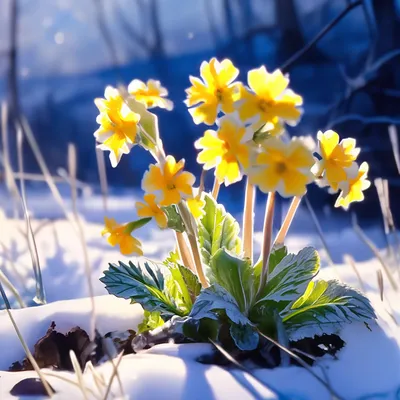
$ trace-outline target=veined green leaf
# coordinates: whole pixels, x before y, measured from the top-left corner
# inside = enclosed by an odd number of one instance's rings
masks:
[[[269,259],[269,265],[268,272],[270,275],[275,268],[282,260],[288,254],[287,247],[283,245],[279,246],[279,247],[275,246],[272,248],[271,253]],[[258,290],[258,284],[260,279],[262,268],[263,261],[261,257],[253,267],[257,290]]]
[[[155,311],[151,312],[145,310],[144,313],[144,318],[142,322],[138,325],[138,329],[137,334],[139,334],[147,331],[152,330],[165,324],[161,317],[160,312]]]
[[[129,299],[133,302],[139,303],[144,309],[151,312],[155,311],[159,311],[162,317],[169,318],[174,315],[183,315],[182,311],[178,308],[166,287],[166,280],[171,274],[167,267],[162,264],[157,264],[148,260],[141,260],[137,259],[135,265],[130,261],[128,266],[120,261],[118,265],[114,264],[109,264],[109,270],[104,271],[104,276],[99,280],[105,284],[108,292],[118,297]]]
[[[224,288],[217,284],[213,284],[207,288],[202,290],[200,294],[197,298],[189,315],[190,318],[197,319],[208,318],[218,320],[218,311],[225,311],[226,315],[233,323],[245,325],[251,323],[247,317],[240,311],[238,304],[234,297]]]
[[[318,273],[320,265],[319,255],[315,249],[308,247],[300,251],[297,255],[289,254],[282,259],[282,260],[273,270],[268,276],[266,286],[262,292],[257,304],[264,302],[275,302],[279,311],[283,310],[288,304],[298,299],[304,292],[307,286],[314,276]]]
[[[205,194],[204,198],[205,202],[204,210],[205,214],[201,219],[199,223],[199,239],[203,262],[207,266],[209,266],[212,257],[220,248],[225,248],[235,254],[240,254],[241,250],[241,242],[239,236],[239,225],[232,215],[226,212],[224,207],[220,205],[209,195]],[[205,273],[208,273],[207,268]]]
[[[175,205],[170,205],[172,206],[162,207],[162,209],[165,213],[167,217],[167,227],[181,233],[185,232],[185,226],[181,217],[177,210],[177,209]]]
[[[254,297],[253,269],[249,259],[241,259],[227,251],[225,248],[221,248],[211,257],[210,267],[211,273],[209,277],[211,283],[217,283],[227,290],[236,300],[239,306],[239,309],[246,314],[251,307]]]
[[[240,311],[238,303],[232,295],[224,288],[217,284],[214,284],[209,287],[202,290],[200,294],[197,298],[189,315],[189,323],[193,324],[193,320],[203,321],[206,320],[212,320],[221,321],[221,313],[226,314],[230,321],[231,328],[230,332],[233,340],[238,347],[243,350],[252,350],[256,348],[258,344],[258,334],[255,338],[255,332],[252,324],[248,318]]]
[[[374,311],[369,301],[362,293],[335,280],[325,281],[311,281],[308,286],[306,291],[301,297],[286,308],[281,314],[282,319],[285,326],[291,333],[291,339],[294,334],[301,337],[324,333],[336,331],[345,323],[356,321],[368,322],[376,318]]]
[[[169,293],[173,298],[179,309],[186,315],[190,312],[194,301],[201,290],[201,286],[196,275],[195,275],[187,268],[178,264],[169,264],[168,267],[172,275],[167,280],[166,285]]]

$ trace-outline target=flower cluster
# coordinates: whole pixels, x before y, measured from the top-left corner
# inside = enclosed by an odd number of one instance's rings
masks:
[[[314,171],[317,178],[317,183],[321,186],[329,186],[332,193],[340,192],[339,196],[334,207],[342,207],[347,210],[351,202],[363,201],[364,197],[363,191],[367,189],[370,185],[370,181],[366,180],[369,167],[367,163],[363,162],[359,167],[355,161],[359,155],[360,149],[356,147],[356,141],[352,138],[340,140],[339,136],[336,132],[329,130],[324,133],[319,132],[317,136],[318,142],[318,159],[314,167]]]
[[[203,62],[200,67],[200,78],[190,76],[191,87],[187,89],[185,102],[195,124],[203,123],[210,126],[195,143],[195,148],[199,150],[196,161],[202,165],[204,171],[214,169],[215,181],[214,187],[218,189],[221,184],[228,186],[237,182],[247,175],[249,184],[257,187],[264,193],[279,193],[282,197],[302,196],[307,192],[307,185],[315,181],[320,186],[329,186],[330,192],[340,192],[335,206],[347,209],[352,202],[364,200],[363,192],[371,183],[367,180],[368,166],[365,162],[358,166],[356,162],[359,152],[354,139],[340,139],[335,131],[319,132],[317,136],[319,146],[316,153],[300,138],[287,139],[287,135],[283,135],[286,124],[295,126],[301,118],[303,98],[289,88],[290,79],[279,70],[268,72],[264,66],[250,70],[247,75],[247,85],[238,81],[239,71],[230,60],[213,58],[208,62]],[[157,107],[169,110],[173,110],[173,103],[167,98],[168,92],[159,81],[148,79],[147,84],[135,78],[124,91],[108,86],[105,91],[105,97],[94,101],[100,112],[96,121],[101,125],[94,134],[100,149],[110,151],[110,158],[113,168],[119,163],[122,154],[128,154],[134,145],[140,145],[151,152],[155,159],[143,176],[142,188],[145,193],[143,200],[136,203],[137,216],[146,222],[153,218],[161,229],[169,227],[168,207],[175,207],[179,215],[189,227],[204,216],[203,184],[196,190],[194,175],[184,170],[185,160],[176,161],[172,155],[166,156],[158,134],[157,117],[147,110]],[[106,227],[102,234],[109,234],[108,240],[111,245],[119,245],[123,254],[134,253],[142,254],[140,243],[131,236],[132,228],[143,225],[137,221],[124,225],[118,225],[113,219],[106,219]],[[192,222],[182,214],[182,210],[188,210]],[[150,138],[152,146],[146,146]]]

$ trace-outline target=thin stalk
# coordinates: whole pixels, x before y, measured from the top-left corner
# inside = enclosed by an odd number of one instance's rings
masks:
[[[107,400],[110,393],[113,381],[116,376],[118,376],[118,368],[122,360],[124,352],[122,351],[118,357],[117,356],[117,360],[115,364],[112,362],[113,367],[113,371],[107,386],[105,394],[103,399],[106,400]],[[124,397],[126,396],[121,396]]]
[[[18,291],[15,287],[6,276],[2,271],[0,268],[0,283],[4,284],[5,288],[6,286],[14,296],[17,301],[20,305],[21,308],[25,308],[26,306],[25,302],[23,300],[20,295]]]
[[[220,188],[220,184],[217,178],[215,178],[212,190],[212,197],[216,200],[217,200],[219,193]]]
[[[382,267],[392,287],[395,291],[399,290],[398,286],[394,278],[390,269],[386,264],[379,252],[379,251],[375,245],[367,236],[358,224],[355,214],[353,214],[353,228],[356,233],[363,242],[367,245],[378,260]]]
[[[96,313],[94,297],[94,290],[91,275],[90,261],[83,227],[79,215],[77,208],[76,193],[76,182],[77,162],[76,149],[73,144],[69,144],[68,149],[68,167],[70,180],[72,204],[72,209],[78,232],[78,236],[81,243],[83,254],[85,271],[91,303],[90,333],[90,339],[94,341],[95,339],[95,333]]]
[[[274,245],[283,245],[288,232],[294,217],[299,206],[302,198],[302,196],[295,196],[292,201],[289,208],[282,225],[279,231],[275,240]]]
[[[247,178],[244,207],[243,224],[243,250],[244,256],[249,258],[253,264],[253,244],[254,222],[254,212],[255,196],[256,190],[254,186],[250,183],[249,178]]]
[[[176,232],[175,230],[175,234],[177,243],[178,252],[181,260],[184,266],[188,268],[194,272],[196,272],[194,261],[191,254],[190,249],[189,249],[184,236],[181,232]]]
[[[187,208],[186,204],[182,200],[177,206],[186,228],[186,231],[191,248],[195,266],[196,272],[201,283],[204,288],[208,287],[209,284],[206,278],[203,270],[201,258],[196,232],[196,223],[194,219]]]
[[[355,273],[359,282],[360,287],[363,292],[366,293],[366,288],[364,284],[363,280],[355,262],[354,258],[350,255],[349,254],[345,254],[343,257],[343,261],[347,264],[351,264],[350,265]]]
[[[108,186],[106,168],[104,159],[104,155],[103,151],[97,148],[96,149],[96,158],[98,169],[99,174],[102,197],[104,212],[107,213],[108,209]]]
[[[50,398],[52,397],[54,393],[52,389],[46,380],[41,371],[37,363],[29,349],[20,331],[10,310],[9,303],[6,295],[4,291],[3,287],[0,282],[0,293],[6,305],[6,311],[8,315],[16,333],[25,352],[28,359],[33,367],[35,371],[38,375],[47,393]]]
[[[275,192],[269,192],[268,199],[266,205],[263,234],[262,259],[263,260],[262,271],[260,278],[259,293],[263,290],[267,279],[268,271],[269,258],[272,245],[273,223],[274,212],[275,200]]]

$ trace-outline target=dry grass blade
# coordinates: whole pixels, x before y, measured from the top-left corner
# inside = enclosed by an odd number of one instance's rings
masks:
[[[22,206],[26,223],[26,231],[25,235],[27,242],[31,258],[33,270],[34,271],[36,288],[36,295],[34,300],[40,304],[46,304],[46,298],[43,283],[38,252],[36,242],[31,224],[30,216],[27,205],[24,182],[21,178],[20,182],[21,198]],[[17,128],[17,150],[19,170],[21,174],[23,171],[23,159],[22,150],[23,138],[21,128]]]
[[[397,130],[395,125],[389,125],[388,130],[390,140],[397,169],[397,170],[400,175],[400,155],[399,150],[398,137]]]
[[[8,130],[7,128],[8,124],[8,109],[7,105],[4,101],[1,105],[1,125],[3,148],[3,160],[5,176],[5,180],[6,186],[8,190],[11,194],[13,200],[14,210],[14,217],[17,218],[18,217],[18,213],[20,198],[17,186],[14,177],[9,158]]]
[[[107,400],[108,397],[111,390],[112,384],[115,377],[118,376],[118,368],[122,360],[123,354],[123,352],[121,352],[118,357],[116,363],[112,363],[113,367],[113,372],[111,376],[107,387],[106,392],[103,399],[106,400]]]
[[[339,400],[345,400],[340,396],[333,390],[331,386],[315,373],[309,365],[300,357],[292,351],[284,346],[283,346],[278,342],[261,332],[261,331],[257,330],[260,335],[272,343],[280,349],[286,352],[291,357],[295,360],[312,375],[327,389],[332,396],[332,398]]]
[[[25,116],[21,116],[22,129],[35,157],[44,176],[47,184],[52,194],[56,201],[59,205],[68,221],[72,224],[73,228],[76,230],[77,228],[73,220],[67,210],[63,200],[59,191],[50,173],[36,140],[34,135]]]
[[[264,387],[266,388],[277,396],[277,398],[284,400],[286,397],[284,396],[269,384],[267,384],[259,378],[249,369],[240,363],[228,352],[221,346],[209,338],[210,343],[230,362],[238,368],[243,371],[250,375],[252,377]]]
[[[37,363],[29,349],[14,319],[10,310],[9,303],[8,299],[4,291],[2,284],[0,282],[0,293],[6,306],[6,310],[12,324],[19,339],[28,359],[41,380],[46,391],[49,397],[52,397],[54,393],[41,371]]]
[[[356,275],[361,289],[364,293],[366,292],[366,288],[364,284],[363,280],[360,273],[359,272],[354,259],[351,255],[347,254],[346,253],[343,257],[343,260],[345,264],[349,264],[352,268]]]
[[[70,350],[69,354],[70,358],[75,374],[77,378],[79,387],[85,400],[89,400],[88,395],[85,385],[83,374],[80,366],[74,351]]]
[[[25,302],[23,300],[18,291],[15,287],[2,271],[0,268],[0,283],[2,283],[13,295],[19,304],[21,308],[25,308],[26,306]]]
[[[104,212],[107,213],[108,209],[108,185],[106,167],[104,159],[104,152],[96,147],[96,159],[98,170],[100,181],[100,185],[101,189],[102,197]]]
[[[80,384],[77,382],[71,379],[61,375],[60,373],[49,371],[43,371],[43,375],[53,377],[77,387],[78,388],[80,388]],[[86,391],[96,398],[95,394],[90,388],[86,387],[85,386]]]
[[[377,279],[380,296],[382,303],[384,299],[384,285],[382,272],[381,270],[377,270]]]
[[[352,215],[353,224],[353,228],[356,233],[359,237],[370,249],[381,265],[392,287],[396,291],[398,291],[398,286],[394,278],[390,269],[386,264],[379,252],[379,251],[375,245],[366,235],[358,224],[355,214]]]
[[[91,303],[91,316],[90,333],[90,337],[92,341],[95,339],[95,323],[96,317],[93,285],[91,277],[91,270],[90,263],[86,241],[84,231],[78,212],[77,208],[76,195],[76,178],[77,164],[76,151],[74,146],[71,143],[68,148],[68,166],[70,178],[71,192],[72,197],[73,213],[74,217],[78,230],[78,236],[82,247],[84,260],[85,272],[88,285],[89,292]]]

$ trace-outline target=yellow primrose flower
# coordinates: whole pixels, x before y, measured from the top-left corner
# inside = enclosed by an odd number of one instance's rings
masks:
[[[167,217],[163,211],[156,203],[156,196],[153,194],[144,194],[144,203],[140,202],[136,202],[137,213],[139,217],[151,217],[155,219],[159,227],[163,229],[167,227]]]
[[[359,202],[363,200],[364,196],[363,191],[370,187],[371,183],[367,178],[369,167],[367,162],[363,162],[358,170],[356,163],[349,171],[350,178],[346,181],[340,183],[338,188],[342,190],[335,204],[335,207],[343,207],[346,211],[349,207],[350,203],[355,202]]]
[[[252,138],[253,132],[242,124],[240,120],[231,115],[228,115],[221,118],[218,122],[219,127],[218,131],[208,130],[204,133],[204,136],[195,142],[195,147],[202,150],[198,155],[197,162],[204,165],[204,169],[208,170],[215,167],[215,176],[220,183],[225,182],[226,187],[227,186],[242,179],[241,165],[245,168],[249,167],[250,149],[248,143]]]
[[[317,137],[319,144],[319,152],[322,159],[317,162],[317,177],[324,175],[324,177],[333,190],[337,190],[339,182],[347,180],[347,169],[350,168],[358,156],[360,149],[355,147],[356,143],[355,139],[350,138],[341,140],[339,144],[339,136],[336,132],[329,130],[324,133],[322,132],[318,132]]]
[[[248,82],[251,92],[242,87],[239,106],[239,110],[240,118],[245,121],[255,118],[256,127],[267,123],[267,129],[270,130],[272,135],[277,135],[283,131],[282,121],[291,125],[295,125],[298,121],[301,115],[301,110],[296,106],[301,106],[303,102],[302,97],[296,94],[288,88],[289,81],[288,77],[284,76],[280,70],[276,70],[270,74],[266,69],[264,65],[259,68],[248,71]]]
[[[232,83],[237,78],[239,71],[229,59],[225,59],[220,63],[216,58],[212,58],[209,63],[204,61],[201,65],[200,70],[202,80],[196,77],[190,76],[191,87],[186,89],[187,97],[185,104],[189,107],[202,103],[196,107],[189,109],[195,123],[196,124],[204,123],[208,125],[213,125],[217,118],[218,113],[221,109],[226,114],[234,111],[234,102],[237,100],[240,93],[240,83]]]
[[[179,203],[181,199],[192,198],[192,187],[195,181],[194,175],[188,172],[183,170],[185,162],[183,159],[177,163],[173,156],[167,156],[164,164],[150,165],[149,170],[145,172],[142,181],[142,189],[146,192],[155,194],[161,205],[166,206]]]
[[[134,79],[128,86],[128,92],[135,97],[135,99],[143,104],[148,108],[160,107],[170,111],[173,109],[173,102],[165,97],[169,96],[168,95],[168,90],[161,85],[160,81],[149,79],[146,84],[138,79]]]
[[[195,219],[199,219],[204,215],[205,215],[204,207],[206,203],[204,199],[203,198],[202,193],[198,193],[195,197],[187,199],[187,203],[189,210]]]
[[[141,244],[139,240],[131,236],[132,229],[129,226],[129,224],[123,225],[118,224],[115,219],[104,217],[105,227],[102,232],[102,236],[109,235],[107,239],[108,243],[113,247],[119,245],[121,253],[124,255],[130,255],[135,253],[141,256],[143,255]]]
[[[118,90],[110,86],[105,89],[105,99],[101,98],[95,99],[95,103],[100,112],[96,119],[100,126],[94,134],[97,142],[102,143],[98,146],[101,150],[110,151],[110,160],[113,167],[117,166],[123,154],[128,154],[135,142],[138,129],[138,123],[140,119],[140,115],[133,112],[125,103]]]
[[[281,140],[277,138],[272,137],[262,143],[261,150],[256,159],[256,166],[249,169],[248,171],[251,183],[259,186],[260,190],[265,193],[275,191],[284,197],[297,196],[303,195],[306,191],[306,185],[310,183],[314,178],[311,169],[314,163],[313,155],[299,139],[292,139],[290,143],[285,143]]]

